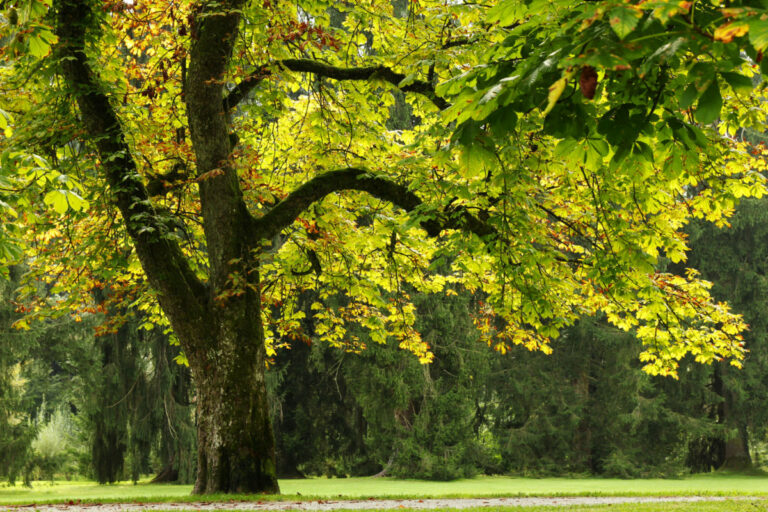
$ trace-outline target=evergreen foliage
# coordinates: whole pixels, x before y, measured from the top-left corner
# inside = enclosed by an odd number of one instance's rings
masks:
[[[18,279],[18,269],[11,268],[10,279],[0,279],[0,477],[7,477],[10,482],[14,482],[22,472],[30,452],[30,446],[35,435],[35,430],[22,413],[27,406],[23,396],[23,380],[21,363],[25,361],[29,340],[27,334],[14,331],[11,325],[18,315],[14,312],[13,300],[13,290]]]
[[[714,283],[711,293],[720,300],[729,302],[735,311],[743,314],[750,328],[743,336],[748,350],[743,371],[735,372],[721,363],[711,370],[714,391],[720,395],[719,404],[713,415],[724,428],[720,435],[711,439],[712,447],[708,450],[715,453],[714,460],[739,470],[751,466],[749,451],[752,440],[765,439],[768,426],[768,409],[763,402],[768,394],[768,286],[768,211],[765,200],[745,199],[738,206],[729,226],[720,228],[700,222],[691,225],[691,248],[688,264],[701,270],[703,276]]]
[[[135,311],[123,324],[111,332],[95,338],[101,357],[99,369],[92,373],[84,409],[90,434],[94,475],[100,483],[109,483],[128,477],[135,482],[143,475],[156,471],[158,481],[190,483],[194,480],[195,457],[194,429],[190,399],[192,393],[188,369],[174,360],[179,354],[179,346],[171,346],[168,338],[157,329],[147,331],[138,327],[142,324],[140,313]]]

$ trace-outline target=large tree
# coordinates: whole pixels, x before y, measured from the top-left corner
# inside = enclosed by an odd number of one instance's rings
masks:
[[[643,2],[502,1],[485,3],[417,0],[396,16],[389,0],[342,3],[227,0],[169,1],[20,0],[4,14],[3,88],[3,109],[14,113],[16,134],[3,142],[5,171],[31,186],[54,187],[43,197],[58,212],[80,209],[36,244],[35,263],[54,257],[73,263],[55,268],[61,275],[77,268],[71,283],[83,285],[84,256],[113,249],[136,283],[146,279],[186,354],[197,388],[199,465],[195,492],[278,490],[264,379],[266,359],[276,336],[301,338],[300,291],[318,289],[318,300],[310,306],[319,338],[352,351],[365,348],[344,326],[354,322],[371,331],[373,342],[392,336],[426,363],[432,355],[416,331],[408,289],[438,292],[450,281],[485,292],[478,323],[488,344],[505,353],[513,344],[549,351],[549,339],[583,315],[602,311],[621,328],[635,327],[647,350],[641,355],[652,373],[671,373],[686,352],[703,362],[741,354],[741,319],[713,300],[695,274],[679,276],[653,271],[660,253],[676,261],[684,258],[685,241],[680,229],[692,215],[720,220],[738,196],[764,192],[745,150],[725,136],[731,128],[758,119],[752,76],[766,46],[761,8],[665,1]],[[89,203],[83,203],[72,181],[39,180],[25,156],[34,152],[36,168],[50,166],[82,184]],[[410,129],[389,130],[390,110],[410,108],[416,121]],[[112,242],[124,235],[131,243]]]

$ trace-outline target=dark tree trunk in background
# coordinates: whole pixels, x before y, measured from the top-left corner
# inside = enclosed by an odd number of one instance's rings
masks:
[[[724,442],[723,464],[717,469],[722,469],[742,471],[753,467],[752,461],[749,453],[747,431],[746,426],[734,424],[738,421],[734,416],[735,399],[733,393],[728,388],[724,378],[729,369],[722,362],[718,366],[720,375],[719,378],[720,385],[717,392],[724,398],[720,408],[720,422],[728,427],[730,431]]]
[[[593,470],[592,443],[592,428],[591,426],[592,418],[586,413],[579,422],[575,429],[573,439],[574,453],[578,459],[577,463],[579,468],[583,470]],[[589,403],[591,394],[590,377],[588,368],[583,368],[573,383],[575,394],[581,404],[582,410],[589,411]],[[590,364],[587,360],[586,364]]]

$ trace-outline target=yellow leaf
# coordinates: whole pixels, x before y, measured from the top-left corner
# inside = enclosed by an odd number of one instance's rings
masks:
[[[562,77],[558,80],[549,88],[548,101],[547,107],[545,109],[541,114],[545,117],[554,107],[559,98],[564,91],[568,80],[574,75],[574,69],[569,68],[564,71]]]
[[[734,38],[744,36],[749,30],[749,24],[728,22],[716,28],[714,35],[715,40],[718,40],[729,44]]]

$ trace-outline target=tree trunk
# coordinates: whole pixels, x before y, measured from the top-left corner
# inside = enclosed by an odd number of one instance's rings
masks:
[[[238,344],[239,357],[219,359],[219,366],[198,370],[195,376],[198,391],[197,406],[198,428],[198,471],[194,493],[227,492],[247,493],[254,492],[279,493],[276,475],[273,434],[268,411],[264,375],[264,343],[253,340],[247,344]]]
[[[719,469],[723,469],[740,471],[752,469],[753,466],[751,458],[747,448],[746,440],[744,434],[747,433],[740,428],[734,437],[728,439],[725,443],[725,458],[723,463]]]
[[[750,469],[753,467],[750,455],[748,449],[748,440],[746,428],[742,425],[735,425],[738,421],[733,413],[735,405],[735,400],[732,392],[728,389],[725,378],[727,374],[728,368],[725,364],[721,363],[715,368],[718,385],[716,390],[723,398],[720,410],[720,423],[730,427],[737,432],[731,432],[730,437],[725,439],[724,444],[724,455],[723,462],[718,469],[721,470],[733,470],[740,471]]]
[[[581,418],[573,434],[574,467],[576,471],[594,471],[595,469],[592,454],[592,438],[591,419],[588,413],[589,409],[590,393],[590,376],[587,368],[582,368],[577,377],[573,382],[575,396],[581,406],[580,409]]]
[[[731,433],[731,437],[725,440],[724,457],[723,463],[719,469],[723,469],[741,471],[754,468],[752,462],[748,448],[747,428],[740,424],[733,430],[737,431]],[[733,416],[734,401],[733,394],[726,387],[723,406],[724,423],[732,425],[738,422]]]
[[[249,493],[279,493],[276,472],[274,438],[269,412],[265,382],[266,358],[261,312],[257,272],[251,272],[249,276],[254,282],[242,294],[222,300],[214,301],[212,323],[215,327],[214,339],[209,341],[205,350],[188,355],[197,389],[198,457],[198,471],[194,493],[226,492]]]
[[[308,206],[329,194],[344,190],[360,190],[388,201],[411,213],[423,206],[419,197],[405,186],[371,175],[359,168],[348,168],[321,174],[298,187],[268,212],[253,217],[244,200],[235,163],[229,111],[261,80],[249,76],[224,98],[228,72],[246,0],[197,1],[188,22],[191,33],[183,91],[190,137],[193,145],[206,252],[208,275],[204,277],[193,267],[173,235],[180,224],[153,204],[117,113],[86,53],[86,42],[99,17],[90,12],[97,4],[84,0],[56,0],[56,64],[79,108],[85,130],[98,151],[114,205],[120,210],[125,226],[146,275],[187,356],[197,387],[199,454],[196,492],[279,492],[275,472],[275,448],[266,399],[264,335],[262,325],[257,251],[292,223]],[[422,225],[431,237],[448,228],[466,229],[480,236],[496,235],[495,229],[466,212],[453,209],[450,217],[458,221],[423,220]],[[357,80],[371,78],[365,71],[339,75]],[[447,104],[430,92],[431,100],[442,109]],[[395,84],[403,79],[393,71],[388,79]]]

